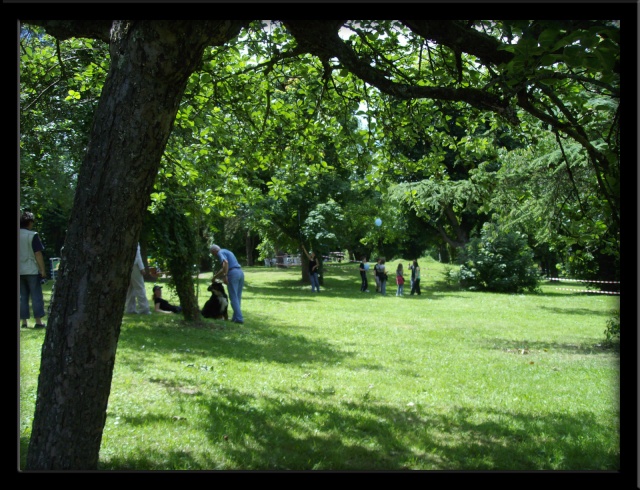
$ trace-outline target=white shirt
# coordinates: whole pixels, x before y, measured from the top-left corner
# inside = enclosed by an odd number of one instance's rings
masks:
[[[21,228],[19,236],[19,275],[39,275],[39,269],[33,252],[32,243],[34,236],[38,233],[25,228]]]
[[[144,264],[142,260],[139,242],[137,246],[136,256],[134,261],[134,265],[138,266],[139,270],[144,270]]]

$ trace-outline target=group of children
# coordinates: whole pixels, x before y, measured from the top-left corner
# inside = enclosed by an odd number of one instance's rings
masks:
[[[386,295],[386,284],[388,276],[385,265],[386,259],[381,256],[374,267],[374,276],[376,283],[376,293],[379,292],[383,295]],[[420,268],[417,260],[413,260],[407,267],[411,272],[411,286],[410,295],[421,295],[420,284]],[[396,270],[396,286],[397,284],[396,296],[403,296],[404,292],[404,284],[405,282],[403,264],[399,263]],[[361,286],[361,292],[368,292],[368,285],[367,274],[369,267],[365,257],[363,257],[360,266],[360,272],[362,281]]]

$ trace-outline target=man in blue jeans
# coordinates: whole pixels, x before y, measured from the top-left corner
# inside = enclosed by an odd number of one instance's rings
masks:
[[[45,316],[44,301],[41,282],[46,276],[44,261],[42,252],[44,248],[37,232],[33,231],[34,215],[30,212],[24,212],[20,218],[19,244],[18,248],[19,256],[20,291],[20,312],[21,328],[28,328],[27,321],[29,317],[29,300],[31,299],[33,312],[36,322],[34,328],[46,328],[41,318]]]
[[[233,313],[231,321],[236,323],[243,324],[243,316],[241,310],[241,299],[244,282],[244,273],[238,261],[232,252],[214,244],[210,248],[210,252],[220,260],[222,264],[221,268],[213,277],[213,281],[217,278],[222,278],[223,282],[228,286],[228,295],[233,311]]]

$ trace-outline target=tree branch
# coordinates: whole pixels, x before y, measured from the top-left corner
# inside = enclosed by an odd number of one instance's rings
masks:
[[[44,28],[47,33],[53,37],[61,41],[72,38],[85,38],[98,39],[107,43],[110,41],[110,32],[113,20],[22,20],[21,22],[27,24],[36,25]]]
[[[283,20],[284,25],[296,39],[300,49],[316,56],[326,62],[336,57],[346,69],[367,83],[376,87],[383,92],[401,99],[425,98],[464,102],[481,110],[490,110],[505,118],[511,125],[518,125],[519,123],[515,110],[508,105],[508,100],[504,100],[493,94],[473,88],[459,88],[431,87],[396,83],[389,79],[387,73],[374,67],[368,62],[360,58],[339,36],[338,31],[343,21],[322,22],[303,20]]]

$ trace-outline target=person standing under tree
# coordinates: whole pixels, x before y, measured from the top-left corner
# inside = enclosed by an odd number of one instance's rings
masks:
[[[309,261],[309,272],[312,289],[312,292],[320,292],[319,280],[318,275],[318,270],[319,264],[315,252],[308,253],[303,244],[302,249]]]
[[[410,283],[410,291],[412,291],[414,287],[415,271],[412,263],[410,263],[408,264],[408,268],[411,272]]]
[[[418,264],[417,260],[414,260],[412,266],[412,274],[413,278],[411,291],[410,295],[416,294],[421,296],[420,283],[420,268]]]
[[[36,323],[34,328],[46,328],[41,318],[45,316],[44,301],[42,289],[42,281],[47,277],[42,253],[44,247],[37,233],[31,229],[35,220],[33,213],[25,211],[20,218],[19,243],[18,249],[19,255],[20,297],[20,312],[21,328],[28,328],[27,320],[29,319],[29,302],[31,297],[32,308]]]
[[[151,314],[149,303],[146,294],[146,290],[144,280],[145,267],[141,255],[140,246],[138,242],[134,263],[132,269],[129,287],[128,286],[125,308],[125,313],[132,314]]]
[[[386,265],[385,267],[386,260],[383,256],[380,260],[379,268],[378,269],[380,281],[380,291],[383,296],[386,295],[386,290],[387,276]]]
[[[244,284],[244,273],[238,261],[233,253],[227,249],[223,249],[219,246],[214,244],[210,248],[210,252],[218,258],[222,263],[221,269],[213,276],[212,281],[218,278],[222,278],[222,280],[228,287],[228,292],[229,300],[233,309],[232,322],[242,324],[244,323],[241,308],[242,291]]]
[[[381,258],[378,258],[376,263],[374,266],[374,278],[376,285],[376,293],[380,292],[381,288],[380,277],[380,268]]]
[[[367,276],[369,268],[369,264],[366,262],[366,258],[362,256],[361,262],[359,268],[361,279],[361,285],[360,292],[369,292],[368,287],[368,280]]]
[[[396,281],[397,287],[396,296],[403,296],[404,277],[403,267],[402,263],[399,263],[397,267],[396,274]]]

